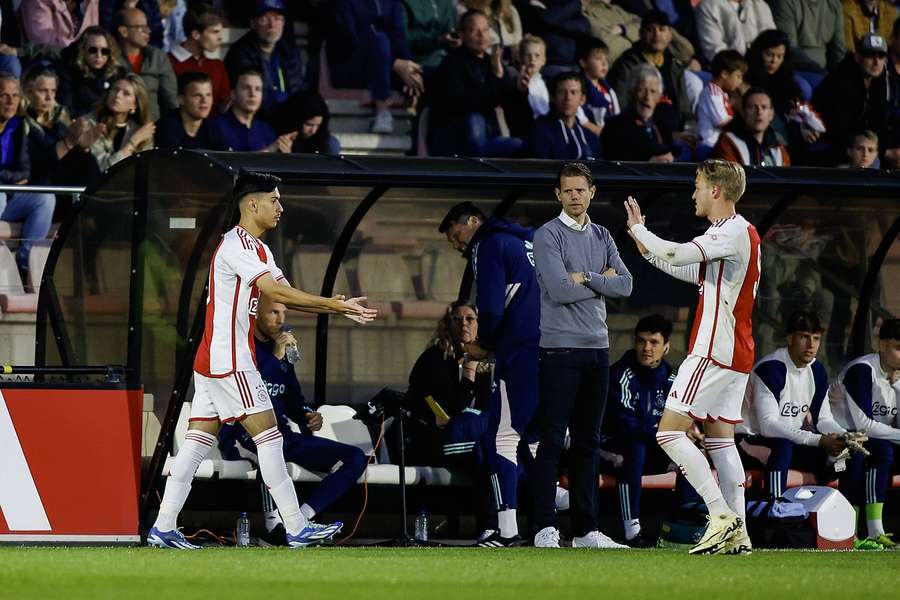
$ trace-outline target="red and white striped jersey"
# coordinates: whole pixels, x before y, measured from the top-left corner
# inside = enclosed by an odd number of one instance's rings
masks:
[[[733,118],[734,112],[730,102],[728,94],[715,83],[706,83],[698,101],[696,110],[697,124],[697,131],[702,144],[710,146],[715,145],[723,129]]]
[[[254,338],[253,334],[260,292],[256,285],[260,277],[270,274],[281,283],[286,281],[282,271],[275,263],[270,249],[239,225],[224,234],[212,257],[209,278],[209,289],[203,338],[195,358],[193,370],[209,378],[225,377],[237,371],[256,370]]]
[[[749,373],[754,363],[754,341],[752,335],[752,313],[760,276],[761,258],[760,239],[754,226],[740,215],[736,214],[712,224],[706,232],[692,241],[701,251],[703,259],[699,269],[700,296],[690,343],[690,354],[708,358],[720,366],[739,372]]]

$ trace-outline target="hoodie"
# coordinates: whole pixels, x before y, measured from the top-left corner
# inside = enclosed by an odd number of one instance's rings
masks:
[[[642,366],[637,362],[634,350],[629,350],[610,369],[609,395],[603,429],[610,437],[623,441],[654,442],[659,422],[662,415],[667,397],[675,377],[674,369],[664,360],[654,369]]]

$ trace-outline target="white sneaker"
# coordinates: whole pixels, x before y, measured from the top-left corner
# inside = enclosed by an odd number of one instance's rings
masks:
[[[732,512],[728,512],[716,517],[708,517],[708,525],[702,537],[698,543],[689,550],[689,554],[702,554],[717,553],[724,548],[743,528],[743,521],[738,515]]]
[[[567,511],[570,507],[570,497],[569,490],[557,485],[556,489],[555,506],[557,511]]]
[[[393,133],[394,126],[393,125],[393,118],[390,111],[386,110],[376,114],[371,125],[371,133],[388,134]]]
[[[534,540],[534,546],[537,548],[561,548],[559,541],[561,536],[557,528],[551,527],[545,527],[536,534]]]
[[[575,548],[616,549],[627,549],[630,547],[616,542],[601,532],[594,530],[583,536],[577,536],[573,538],[572,546]]]

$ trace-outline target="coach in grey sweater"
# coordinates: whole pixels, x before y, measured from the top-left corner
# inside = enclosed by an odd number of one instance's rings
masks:
[[[567,163],[561,168],[555,193],[563,209],[559,216],[538,229],[534,238],[535,267],[541,294],[540,349],[540,403],[536,422],[540,430],[540,440],[532,476],[534,507],[535,547],[559,547],[559,537],[554,506],[557,471],[567,428],[571,438],[569,475],[574,547],[623,548],[597,530],[596,457],[607,393],[609,366],[605,297],[628,297],[632,289],[632,277],[619,255],[616,245],[607,229],[590,221],[587,210],[596,191],[589,169],[582,163]]]

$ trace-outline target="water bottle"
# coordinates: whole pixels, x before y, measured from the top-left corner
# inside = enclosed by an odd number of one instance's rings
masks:
[[[246,512],[241,512],[237,522],[237,532],[236,539],[238,547],[249,547],[250,541],[250,525],[248,516]]]
[[[428,542],[428,518],[426,509],[422,509],[418,514],[415,521],[415,528],[414,537],[417,542]]]
[[[285,347],[285,357],[290,364],[294,364],[298,362],[301,357],[299,349],[295,344],[291,344]],[[291,332],[292,330],[291,326],[287,325],[283,325],[280,329],[280,331],[285,332]]]

